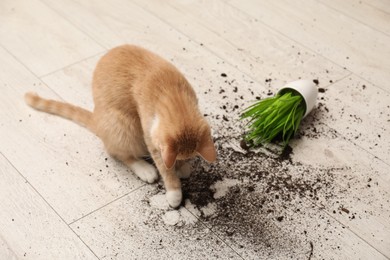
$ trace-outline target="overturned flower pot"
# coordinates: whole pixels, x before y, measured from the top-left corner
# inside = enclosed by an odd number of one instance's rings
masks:
[[[245,136],[246,141],[253,146],[261,145],[271,142],[276,139],[281,139],[286,146],[298,129],[301,121],[306,115],[308,115],[315,105],[318,92],[314,82],[307,80],[298,80],[287,84],[273,97],[266,98],[257,102],[245,110],[242,115],[242,119],[247,118],[250,120],[248,124],[248,131]]]

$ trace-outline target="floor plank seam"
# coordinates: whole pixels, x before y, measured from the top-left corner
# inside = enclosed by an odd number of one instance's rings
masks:
[[[99,256],[95,253],[87,243],[74,231],[71,226],[68,225],[68,227],[77,237],[93,254],[96,258],[100,260]]]
[[[390,163],[385,161],[384,160],[380,158],[376,155],[372,153],[368,150],[356,143],[351,139],[339,133],[338,131],[327,124],[324,123],[324,125],[325,125],[336,132],[340,137],[349,142],[355,146],[358,147],[372,156],[380,161],[384,164],[390,166]]]
[[[390,90],[385,89],[357,74],[342,66],[338,64],[334,61],[326,57],[322,54],[293,39],[265,23],[261,21],[258,21],[268,28],[280,35],[300,45],[315,54],[322,58],[323,58],[336,66],[340,68],[344,68],[344,70],[352,74],[369,83],[375,87],[380,89],[390,94]],[[152,15],[156,18],[161,21],[165,24],[171,27],[179,33],[185,36],[198,44],[200,42],[196,41],[191,37],[176,27],[153,12],[147,9],[135,2],[132,2],[136,5],[142,9],[146,12]],[[215,56],[226,62],[228,64],[235,68],[240,72],[249,77],[253,80],[251,76],[241,70],[233,64],[227,61],[212,50],[205,46],[203,47],[210,52]],[[218,34],[214,32],[200,24],[203,28],[207,30],[216,35],[233,46],[233,47],[237,48],[239,47],[232,43],[227,39],[223,38]],[[240,12],[248,16],[248,17],[255,18],[249,14],[233,5],[227,2],[226,4]],[[258,80],[253,81],[259,84],[261,83]],[[249,55],[250,53],[245,52]]]
[[[375,87],[380,89],[390,94],[390,90],[388,90],[382,87],[359,75],[340,65],[336,62],[320,53],[316,51],[302,43],[286,35],[282,32],[278,30],[264,22],[260,20],[257,20],[265,26],[282,36],[296,43],[301,45],[307,49],[308,50],[314,53],[330,62],[339,67],[345,68],[345,70],[351,73],[352,73]],[[233,5],[228,2],[226,4],[230,6],[238,11],[243,13],[252,18],[256,19],[256,17],[254,17],[246,12]]]
[[[380,9],[377,7],[373,5],[369,2],[363,2],[366,4],[377,10],[390,15],[390,12],[388,12],[384,10]]]
[[[20,60],[10,51],[2,44],[0,42],[0,47],[2,48],[9,54],[21,65],[33,75],[39,80],[39,76],[36,74],[26,65]]]
[[[324,212],[329,217],[334,220],[342,226],[344,227],[365,243],[374,249],[379,253],[387,258],[387,256],[373,245],[367,241],[362,237],[359,235],[352,229],[344,224],[336,218],[322,206],[317,204],[315,200],[312,199],[306,195],[303,195],[304,200],[305,199],[315,207],[320,213],[321,211]]]
[[[238,67],[230,62],[225,60],[224,58],[220,56],[212,50],[204,46],[205,49],[213,55],[224,61],[227,64],[231,66],[241,73],[249,78],[255,83],[262,85],[257,79],[255,79],[250,75],[243,71]],[[178,29],[173,26],[173,25],[161,18],[151,11],[144,8],[136,3],[133,4],[135,4],[141,8],[146,12],[147,12],[167,25],[171,27],[179,33],[185,36],[190,39],[194,42],[198,43],[200,42],[193,40],[190,36]],[[226,41],[234,47],[237,48],[237,46],[229,41],[223,38],[222,39]],[[341,66],[332,61],[328,59],[327,60],[339,67],[342,68]],[[349,72],[349,76],[353,74],[354,73],[348,70],[347,70],[345,70]],[[209,30],[208,28],[204,28],[212,33],[214,33],[215,32]],[[336,83],[339,80],[335,80]],[[342,79],[345,77],[343,75]],[[218,37],[221,37],[218,35],[217,33]],[[322,56],[318,54],[318,55],[322,57]],[[204,27],[203,24],[202,27]]]
[[[389,256],[386,255],[369,242],[353,230],[351,229],[347,226],[334,217],[331,213],[326,210],[323,210],[324,213],[328,215],[328,217],[332,218],[334,220],[340,224],[341,226],[345,227],[356,236],[361,240],[365,242],[367,244],[372,248],[385,257],[385,258],[390,259]],[[312,201],[317,207],[319,206],[315,204],[316,203]]]
[[[199,221],[200,221],[201,225],[203,225],[205,227],[215,236],[221,241],[228,247],[238,255],[241,259],[246,259],[242,256],[223,239],[216,233],[213,230],[213,226],[209,227],[197,216],[192,212],[186,208],[184,207],[191,215]]]
[[[91,59],[100,55],[102,55],[108,51],[104,50],[92,55],[82,59],[70,64],[67,64],[67,65],[63,67],[47,73],[38,77],[38,78],[42,80],[44,78],[58,72],[68,68],[76,65],[87,60]]]
[[[379,160],[383,163],[389,166],[390,166],[390,163],[387,162],[363,147],[356,143],[351,139],[342,134],[336,129],[325,123],[323,124],[327,126],[327,127],[335,131],[338,135],[339,136],[350,143],[358,147],[366,152]],[[351,73],[337,80],[336,79],[333,83],[323,86],[326,88],[330,87],[332,85],[336,84],[341,81],[353,75],[356,76],[356,74],[355,74],[351,72]]]
[[[77,235],[74,231],[66,222],[62,217],[52,206],[43,196],[29,181],[15,166],[0,150],[0,153],[15,170],[37,194],[49,207],[61,220],[77,237],[90,251],[98,260],[99,258],[91,248]]]
[[[316,2],[317,2],[328,8],[333,10],[334,11],[347,17],[363,25],[368,27],[373,30],[384,35],[388,37],[390,37],[390,34],[387,33],[377,29],[377,28],[374,27],[359,20],[349,15],[348,14],[341,11],[325,3],[321,0],[317,0]]]
[[[68,223],[67,223],[69,226],[72,225],[77,222],[94,213],[100,210],[117,201],[138,190],[147,185],[148,184],[142,184],[142,185],[118,197],[103,205],[97,208],[96,209],[91,211],[79,218]]]
[[[87,36],[88,37],[98,45],[102,48],[106,50],[107,52],[108,48],[104,46],[98,41],[93,37],[76,25],[73,22],[53,8],[48,4],[44,1],[40,0],[39,1],[46,6],[51,10],[61,17],[65,20],[76,29]]]
[[[64,99],[55,91],[46,84],[45,83],[44,81],[40,79],[38,75],[36,75],[33,71],[29,69],[29,67],[22,62],[15,56],[5,47],[1,44],[0,45],[1,49],[2,48],[8,53],[23,67],[29,72],[39,81],[45,84],[61,101],[64,101]],[[23,97],[24,96],[19,97],[22,99]]]
[[[344,3],[311,0],[304,6],[293,5],[286,1],[259,3],[224,0],[211,3],[182,2],[174,0],[161,3],[157,0],[145,3],[141,0],[118,0],[113,3],[95,3],[70,0],[58,3],[53,0],[36,0],[29,7],[21,0],[5,0],[4,18],[8,21],[0,28],[4,33],[13,32],[0,41],[0,52],[5,58],[0,73],[4,91],[0,111],[0,149],[3,195],[0,241],[0,258],[43,258],[60,254],[69,259],[153,259],[203,259],[378,259],[389,260],[390,217],[390,151],[385,144],[390,139],[388,102],[390,93],[386,70],[388,62],[383,53],[390,41],[388,0],[349,0]],[[164,185],[146,183],[119,173],[117,165],[88,160],[105,151],[88,139],[87,146],[71,137],[78,129],[63,130],[64,121],[56,123],[29,115],[23,96],[27,91],[34,91],[61,101],[91,105],[92,72],[100,58],[111,48],[127,43],[150,47],[168,55],[194,82],[201,106],[212,114],[205,114],[211,126],[218,129],[215,142],[219,158],[214,165],[193,163],[193,177],[182,182],[183,200],[179,209],[173,209],[167,204]],[[244,152],[237,138],[243,130],[234,123],[249,99],[272,96],[279,86],[295,78],[313,80],[319,92],[313,111],[303,122],[286,160]],[[60,143],[66,146],[65,153],[59,154],[54,150]],[[76,155],[68,158],[78,145]]]
[[[210,28],[205,27],[203,24],[199,24],[202,28],[208,31],[212,34],[218,35],[217,36],[217,37],[228,43],[232,48],[236,50],[240,49],[240,47],[235,44],[228,39],[223,37],[223,36],[216,31],[215,31]],[[212,50],[208,48],[209,47],[203,45],[205,49],[231,66],[241,72],[245,75],[249,77],[251,77],[251,76],[244,72],[240,70],[238,66],[231,63],[227,61]],[[185,36],[193,41],[199,43],[200,45],[200,42],[196,41],[191,37],[179,29],[175,28],[173,25],[166,21],[161,18],[160,20],[163,22],[167,25],[173,28],[179,33]],[[259,64],[258,60],[249,52],[245,50],[240,51],[246,54],[246,59],[248,59],[249,63],[252,62],[255,64]],[[167,5],[181,13],[181,10],[176,8],[173,4],[172,6],[168,1],[166,4]],[[149,13],[157,18],[159,18],[159,17],[150,11]],[[256,82],[260,84],[256,79],[255,83]],[[147,12],[148,10],[143,9]],[[137,3],[133,3],[136,4],[137,6]]]
[[[176,28],[172,25],[156,15],[152,12],[139,5],[136,3],[134,3],[145,11],[149,13],[167,25],[173,28],[179,33],[187,37],[193,39],[184,33],[180,30]],[[211,50],[209,48],[205,47],[208,51],[228,64],[232,66],[242,73],[248,77],[256,83],[262,85],[259,81],[255,79],[251,76],[237,68],[232,64],[221,57],[217,54]],[[376,157],[378,156],[374,155],[365,149],[351,141],[351,140],[341,134],[333,128],[326,124],[325,125],[332,129],[336,131],[339,136],[357,146],[361,148],[365,151],[374,156]],[[347,70],[350,73],[336,80],[331,84],[327,85],[328,86],[329,86],[338,82],[350,76],[355,75],[364,80],[368,82],[367,80],[357,75],[351,71]],[[322,57],[339,67],[342,67],[333,61],[328,59],[320,54],[313,52]],[[381,89],[385,91],[385,92],[389,92],[388,91],[381,88],[370,82],[373,86]],[[381,161],[390,166],[390,164],[386,163],[382,160]],[[273,29],[267,25],[265,25],[271,29]],[[198,41],[192,40],[196,43]],[[237,8],[233,6],[233,7],[237,9]]]
[[[0,45],[1,49],[2,48],[8,53],[23,67],[34,76],[35,76],[36,79],[46,85],[57,97],[60,101],[64,101],[64,99],[54,90],[48,85],[36,74],[31,70],[30,71],[29,67],[22,62],[11,52],[5,47],[1,44]],[[23,98],[21,95],[21,99]],[[98,55],[97,53],[95,56]],[[76,64],[79,62],[75,63]],[[74,65],[73,63],[72,65]],[[69,66],[71,66],[70,64]]]

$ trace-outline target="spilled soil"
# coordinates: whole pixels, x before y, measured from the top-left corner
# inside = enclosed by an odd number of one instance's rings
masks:
[[[241,140],[234,137],[223,135],[216,139],[215,143],[218,150],[218,161],[210,165],[199,158],[192,162],[193,171],[191,177],[182,181],[183,189],[183,204],[190,203],[191,210],[206,225],[213,228],[213,232],[225,238],[231,239],[231,243],[239,247],[235,250],[247,250],[270,257],[277,256],[295,257],[304,251],[310,251],[312,241],[308,238],[309,228],[298,231],[283,230],[280,225],[287,221],[295,226],[300,224],[304,227],[305,223],[298,223],[310,215],[307,208],[308,200],[315,201],[327,200],[333,197],[337,188],[334,182],[334,173],[344,169],[327,167],[316,168],[294,161],[291,157],[294,151],[290,146],[281,153],[277,153],[269,149],[267,154],[262,150],[251,150]],[[186,224],[174,224],[176,228],[183,229]],[[158,192],[161,194],[165,191],[161,185]]]
[[[274,156],[248,150],[240,150],[221,145],[229,141],[222,138],[217,141],[219,159],[217,163],[210,165],[200,160],[193,161],[194,172],[189,179],[183,181],[184,197],[190,200],[201,212],[201,219],[215,228],[217,233],[231,237],[244,248],[249,247],[255,251],[261,248],[267,248],[287,251],[296,247],[309,245],[298,245],[300,238],[293,234],[283,234],[274,222],[282,222],[305,209],[300,207],[306,197],[314,201],[326,200],[334,196],[335,187],[333,172],[341,170],[333,168],[315,168],[292,161],[288,155]],[[215,195],[218,190],[216,183],[224,184],[224,180],[236,180],[233,185],[226,183],[227,189],[224,195],[215,199]],[[216,208],[214,214],[208,215],[203,214],[202,208],[213,204]]]
[[[259,149],[251,149],[242,139],[244,126],[242,122],[238,122],[239,112],[247,103],[243,97],[244,93],[235,84],[234,80],[230,81],[226,79],[225,83],[230,87],[222,89],[218,93],[221,97],[220,112],[211,113],[206,115],[210,120],[216,131],[214,140],[218,151],[218,161],[212,165],[196,158],[192,163],[193,170],[191,177],[182,181],[183,195],[183,205],[190,206],[196,217],[211,228],[213,232],[225,240],[244,256],[246,251],[250,251],[249,257],[257,253],[263,257],[275,257],[296,258],[297,255],[307,257],[313,253],[313,243],[310,238],[310,230],[317,227],[302,221],[311,217],[312,211],[312,202],[321,205],[321,201],[325,201],[333,198],[342,191],[335,183],[335,174],[347,169],[327,167],[315,167],[293,160],[294,149],[288,145],[283,151],[280,146],[276,145]],[[294,139],[306,138],[317,139],[321,134],[321,128],[318,123],[323,115],[329,111],[324,103],[319,102],[316,109],[302,122],[302,126]],[[177,216],[178,221],[173,224],[177,230],[185,228],[179,220],[183,216]],[[157,193],[164,194],[163,186],[159,186]],[[251,91],[254,100],[259,98]],[[222,73],[220,77],[227,78],[227,74]],[[325,90],[319,92],[324,96]],[[228,97],[236,101],[224,99]],[[332,137],[332,133],[326,133]],[[314,82],[319,85],[318,80]],[[270,82],[271,78],[265,81]]]

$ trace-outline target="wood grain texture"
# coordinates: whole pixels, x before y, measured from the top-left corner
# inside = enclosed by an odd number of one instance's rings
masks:
[[[56,72],[50,74],[41,78],[42,81],[65,100],[71,104],[75,104],[91,111],[93,111],[94,106],[93,102],[92,91],[92,77],[94,69],[99,59],[101,58],[102,54],[98,55],[90,58]]]
[[[1,256],[5,259],[15,260],[18,259],[17,254],[14,252],[12,250],[5,239],[1,236],[0,239],[0,252]]]
[[[79,235],[97,254],[102,259],[203,259],[243,259],[228,247],[207,228],[198,223],[180,227],[170,226],[163,223],[162,217],[156,217],[156,211],[162,211],[148,207],[148,198],[153,192],[154,188],[150,186],[146,186],[113,203],[101,210],[71,225],[72,227]],[[194,218],[189,212],[189,218]]]
[[[73,1],[64,1],[42,0],[47,5],[61,15],[65,17],[83,31],[87,33],[92,38],[108,49],[118,45],[126,43],[126,39],[128,41],[124,36],[127,30],[141,31],[144,30],[145,24],[145,20],[130,24],[127,21],[128,11],[126,3],[114,0],[109,4],[103,1],[92,2],[87,0]],[[107,15],[106,9],[115,11],[115,15]],[[133,41],[139,40],[136,37]]]
[[[135,2],[174,28],[178,30],[235,67],[240,71],[255,79],[259,84],[266,85],[265,80],[271,79],[274,86],[280,87],[287,82],[300,78],[317,79],[323,82],[327,82],[332,78],[336,81],[349,73],[342,68],[317,55],[303,46],[276,32],[240,11],[220,1],[136,1]]]
[[[390,51],[390,37],[374,30],[347,16],[335,12],[330,8],[314,0],[308,1],[302,0],[294,3],[287,1],[267,1],[257,2],[232,0],[229,3],[239,9],[244,11],[254,18],[282,33],[288,37],[298,42],[338,64],[346,68],[350,71],[389,92],[390,90],[388,83],[390,79],[388,68],[390,68],[390,61],[388,58]]]
[[[364,3],[373,7],[380,11],[386,12],[386,13],[390,14],[390,2],[387,0],[365,0]]]
[[[60,215],[69,223],[119,197],[143,185],[126,167],[110,158],[105,160],[108,156],[104,151],[103,146],[98,138],[86,130],[72,122],[50,115],[38,112],[29,107],[24,103],[23,96],[26,91],[34,91],[45,97],[55,99],[61,99],[38,79],[30,73],[8,53],[0,47],[0,54],[2,58],[0,73],[0,81],[3,97],[0,107],[0,150],[41,194]],[[66,89],[67,85],[62,87]]]
[[[243,66],[247,66],[246,61],[236,56],[234,58],[229,58],[228,52],[236,55],[234,49],[230,46],[226,44],[218,52],[216,43],[215,48],[211,48],[213,41],[205,42],[203,46],[199,44],[209,37],[214,40],[218,40],[217,44],[225,42],[225,38],[234,39],[238,43],[241,34],[239,28],[250,28],[251,23],[247,16],[230,7],[226,7],[215,4],[214,8],[207,6],[206,10],[218,10],[218,6],[222,8],[221,13],[214,11],[211,15],[202,17],[207,23],[213,20],[216,28],[234,28],[238,31],[231,31],[231,37],[219,36],[204,24],[193,26],[192,32],[188,32],[184,35],[170,27],[178,27],[181,32],[185,29],[181,24],[177,25],[172,17],[171,23],[163,23],[154,16],[142,9],[126,2],[117,1],[112,5],[94,5],[84,2],[80,8],[86,13],[85,17],[94,16],[100,24],[113,28],[116,32],[120,32],[120,38],[146,46],[166,57],[172,60],[178,67],[184,71],[186,76],[193,82],[200,97],[202,107],[208,112],[213,111],[212,114],[220,112],[220,107],[224,106],[224,101],[212,98],[208,94],[207,96],[202,92],[207,92],[214,93],[219,91],[213,86],[223,86],[228,92],[233,86],[226,84],[226,80],[220,77],[220,73],[224,72],[228,75],[229,79],[235,81],[234,86],[244,87],[241,92],[247,100],[251,97],[250,93],[244,89],[255,87],[248,82],[257,82],[268,74],[254,74],[253,78],[246,76],[242,76],[238,70],[228,64],[224,64],[224,59],[230,59],[231,63],[235,63]],[[289,45],[284,45],[284,38],[268,29],[262,28],[266,31],[266,35],[273,40],[264,44],[263,48],[259,48],[262,52],[257,51],[253,43],[257,39],[253,39],[243,44],[250,50],[246,55],[251,56],[255,56],[266,55],[270,61],[273,58],[272,53],[277,52],[277,49],[266,49],[266,46],[273,46],[276,41],[276,46],[283,46],[284,52],[276,57],[280,58],[275,61],[278,66],[267,65],[270,74],[278,75],[279,64],[282,68],[286,60],[282,58],[292,52]],[[351,238],[355,236],[353,232],[347,232],[341,237],[333,237],[333,242],[326,244],[325,249],[318,251],[318,255],[323,255],[330,256],[327,250],[330,250],[340,241],[347,246],[341,250],[340,255],[348,258],[352,258],[366,252],[374,252],[371,247],[364,243],[350,242],[353,241],[359,241],[359,238]],[[180,12],[193,10],[193,16],[201,15],[201,6],[191,5],[185,9],[179,5],[175,7],[180,11],[174,11],[176,8],[168,8],[163,4],[153,3],[157,6],[145,4],[144,8],[155,10],[164,10],[159,13],[157,11],[153,14],[163,19],[167,19],[172,16],[185,21],[189,24],[193,24],[194,18],[191,20],[182,15],[180,17]],[[94,58],[79,65],[72,66],[65,70],[43,78],[49,84],[55,84],[55,81],[62,82],[76,82],[80,79],[85,78],[81,73],[77,75],[77,71],[84,70],[83,67],[87,67],[91,68]],[[336,81],[346,75],[343,69],[337,66],[335,68],[324,66],[320,58],[312,62],[311,68],[315,71],[312,75],[317,75],[321,70],[325,76],[319,80],[326,86],[331,85],[328,81],[332,80]],[[357,213],[361,213],[373,223],[381,223],[386,216],[386,212],[377,221],[375,216],[365,215],[356,193],[349,193],[342,197],[347,200],[351,208],[355,208]],[[344,141],[342,136],[336,135],[335,140],[330,137],[325,138],[319,141],[321,147],[327,147],[326,143],[336,144],[341,141],[346,147],[339,149],[351,151],[355,150],[354,145]],[[356,170],[361,181],[365,181],[363,173],[372,171],[371,164],[363,164],[365,165],[358,169],[342,171],[343,174],[354,175]],[[359,231],[359,235],[364,235],[366,239],[372,234],[379,236],[378,229],[368,226]],[[278,83],[273,84],[256,86],[259,89],[254,91],[266,94],[268,90],[277,91]],[[135,24],[140,23],[140,20],[145,20],[145,26],[141,29],[128,30],[123,24]],[[121,6],[121,10],[132,15],[122,16],[114,16],[117,6]],[[305,152],[311,149],[301,149],[297,146],[296,158],[304,157]],[[327,160],[327,166],[334,164],[339,166],[339,161],[336,156]],[[378,196],[385,197],[377,203],[383,203],[387,195],[383,188],[378,189]],[[332,212],[339,205],[334,205],[335,201],[326,204],[328,212]],[[84,28],[90,35],[99,35],[93,26]],[[62,13],[77,22],[75,15],[63,8]],[[379,241],[381,249],[386,246],[380,237],[378,240],[368,239],[371,245]],[[359,150],[353,154],[356,157],[367,157],[367,153],[363,150]],[[302,47],[298,50],[302,52],[304,57],[309,57],[313,54]],[[356,161],[349,162],[349,158],[342,161],[350,167],[356,167]],[[333,117],[337,117],[337,113],[333,110],[333,114],[329,115],[324,114],[324,118],[329,120]],[[340,107],[335,105],[338,101],[333,100],[326,104],[336,109]],[[380,172],[379,176],[385,173],[386,165],[380,164],[379,168]],[[327,150],[325,149],[318,151],[317,156],[326,156]],[[369,208],[373,211],[381,210],[380,206],[375,204]],[[228,10],[234,14],[240,14],[240,19],[227,19],[235,16],[226,11]],[[212,117],[213,125],[221,125],[222,123],[214,117]],[[363,196],[368,200],[377,194],[368,193]],[[226,27],[221,23],[215,22],[215,20],[230,21]],[[307,220],[312,230],[317,222]],[[313,237],[319,236],[325,230],[318,230],[318,233],[314,232]],[[246,105],[244,101],[236,100],[237,104],[240,106]],[[353,188],[359,188],[358,181],[351,184]],[[75,89],[70,93],[74,93],[76,97],[81,93]],[[324,134],[330,130],[326,126],[322,126]],[[289,54],[294,58],[299,55],[294,50],[294,54]],[[253,252],[247,252],[248,257],[256,255]],[[328,215],[327,218],[333,223],[339,219],[333,220]],[[342,230],[343,226],[336,226],[335,230]],[[305,204],[308,208],[313,202],[306,202]],[[200,69],[192,64],[202,64]],[[329,100],[336,96],[333,94],[329,94]],[[384,256],[377,253],[373,253],[379,258]],[[319,163],[312,166],[320,168],[321,164]],[[114,21],[106,18],[104,17],[115,17]],[[58,87],[56,91],[67,92]],[[105,38],[109,38],[110,33],[106,32]],[[210,51],[212,53],[216,52],[217,56],[210,55]],[[261,67],[255,67],[257,71],[261,71]],[[339,190],[343,189],[342,185],[337,186]],[[351,110],[358,112],[358,107]],[[358,248],[365,248],[361,251],[357,251]],[[299,66],[295,66],[296,70],[300,70]],[[383,182],[384,188],[388,182]],[[253,31],[247,35],[254,35]],[[249,25],[242,22],[242,20],[246,21]],[[317,205],[318,209],[324,206]],[[351,252],[360,252],[352,255]],[[191,38],[197,39],[195,43]],[[356,229],[359,224],[352,227]],[[70,99],[74,94],[69,94]],[[225,239],[229,238],[220,234]],[[206,36],[201,35],[205,31]],[[263,31],[259,30],[256,35]],[[343,124],[344,130],[347,125]],[[191,59],[192,65],[188,62]],[[232,242],[233,247],[237,246]],[[229,13],[225,16],[221,14]],[[208,60],[203,58],[208,56]],[[325,72],[329,68],[328,74]],[[88,95],[85,91],[83,95]],[[369,120],[366,124],[370,124]],[[306,218],[302,215],[302,219]]]
[[[331,8],[364,24],[370,26],[374,30],[385,33],[388,36],[390,36],[390,13],[385,11],[384,8],[380,9],[374,7],[370,5],[370,1],[366,2],[358,0],[354,0],[338,1],[334,0],[326,1],[320,0],[321,3]],[[390,6],[390,2],[387,1],[388,8]]]
[[[102,47],[81,32],[67,21],[41,2],[37,0],[28,1],[22,0],[5,0],[0,2],[0,44],[10,51],[20,61],[38,76],[48,73],[61,68],[102,51]]]
[[[351,75],[340,81],[323,88],[324,93],[319,93],[320,100],[318,102],[322,104],[317,111],[323,122],[356,145],[364,149],[369,153],[376,156],[388,165],[390,161],[390,150],[388,145],[390,129],[390,94],[386,91],[382,90],[354,75]],[[369,129],[369,131],[362,131],[361,129]]]
[[[318,205],[312,204],[310,201],[298,202],[300,206],[300,212],[293,212],[288,209],[283,209],[283,221],[281,222],[274,219],[272,223],[272,227],[277,237],[270,236],[270,240],[262,246],[257,246],[256,251],[251,248],[251,245],[245,244],[244,239],[234,235],[228,236],[216,226],[207,226],[211,229],[231,247],[245,259],[308,259],[311,254],[311,245],[313,246],[312,259],[389,259],[372,247],[367,245],[365,241],[352,232],[349,226],[339,222],[333,218],[326,212],[318,209]],[[264,216],[259,216],[258,221],[264,221]],[[235,222],[239,223],[241,219],[237,218]],[[278,212],[278,207],[274,209]]]
[[[375,157],[366,153],[365,150],[353,145],[349,142],[340,138],[329,128],[320,123],[315,125],[319,135],[313,138],[309,137],[303,137],[299,140],[295,140],[292,144],[296,152],[293,157],[295,160],[300,162],[304,165],[311,166],[315,169],[325,169],[329,168],[334,169],[332,176],[333,190],[334,198],[322,197],[310,200],[320,208],[324,208],[332,218],[344,225],[387,257],[390,256],[389,246],[388,242],[390,238],[389,233],[382,230],[390,230],[390,212],[389,208],[390,194],[387,187],[390,185],[390,179],[389,166]],[[312,126],[307,125],[302,129],[305,131]],[[342,208],[347,208],[348,214],[340,209]],[[295,170],[299,171],[299,167]]]
[[[218,1],[164,1],[135,1],[140,5],[149,10],[192,38],[205,43],[207,48],[216,53],[225,60],[231,60],[233,64],[238,64],[241,71],[248,65],[247,73],[252,78],[274,93],[287,81],[301,77],[311,79],[317,79],[321,89],[319,101],[326,106],[327,111],[323,109],[321,117],[323,121],[343,135],[351,139],[360,138],[359,144],[367,150],[385,161],[390,161],[390,152],[379,136],[387,137],[386,133],[390,126],[387,122],[390,114],[390,109],[387,104],[390,98],[388,92],[378,88],[369,83],[356,77],[346,77],[349,73],[341,68],[314,54],[302,46],[297,45],[289,39],[276,33],[254,19],[234,8]],[[361,132],[362,124],[366,125],[365,129],[370,128],[376,135],[371,134],[371,132]],[[255,59],[254,64],[245,58]],[[367,107],[368,115],[361,107]],[[175,18],[185,22],[177,23]],[[264,83],[264,79],[273,80]],[[356,115],[365,117],[356,119]],[[241,48],[237,51],[232,47]],[[247,35],[243,41],[243,34]]]
[[[59,247],[66,254],[72,249],[77,256],[83,256],[85,247],[65,223],[102,259],[127,259],[136,257],[197,259],[201,258],[266,259],[308,259],[313,248],[312,259],[390,259],[390,253],[390,188],[389,160],[390,124],[388,73],[387,0],[364,1],[358,6],[354,0],[324,2],[311,0],[294,3],[282,0],[274,1],[165,1],[115,0],[111,1],[33,0],[30,6],[19,0],[12,2],[7,0],[0,3],[0,49],[0,66],[0,151],[7,159],[0,157],[0,175],[5,161],[7,175],[0,193],[9,200],[1,200],[0,221],[8,221],[11,216],[19,216],[22,224],[12,231],[11,226],[0,225],[0,256],[19,259],[22,251],[18,246],[33,243],[34,227],[50,227],[46,232],[54,237],[50,242],[64,241],[48,253],[38,241],[30,252],[50,257]],[[213,217],[205,217],[201,214],[206,208],[188,203],[177,212],[163,206],[164,196],[159,185],[144,185],[123,166],[108,157],[98,139],[84,129],[66,120],[34,111],[25,105],[22,98],[24,91],[33,90],[46,97],[60,99],[92,110],[91,84],[92,72],[104,50],[123,43],[137,44],[156,52],[174,63],[190,81],[198,95],[200,107],[212,124],[217,139],[226,136],[233,142],[242,134],[233,131],[229,124],[238,120],[241,110],[258,97],[273,95],[285,82],[301,77],[319,80],[320,92],[316,109],[302,123],[300,133],[292,143],[291,161],[282,162],[293,178],[305,174],[305,181],[315,180],[319,176],[326,185],[314,195],[288,193],[295,198],[289,204],[269,196],[274,214],[260,208],[253,216],[252,226],[270,225],[261,231],[272,232],[273,239],[267,240],[267,234],[258,234],[260,244],[249,244],[245,229],[226,233],[227,225],[240,230],[246,211],[222,224],[213,224]],[[172,226],[166,223],[169,214],[187,217]],[[37,216],[34,221],[24,214],[26,209],[34,208]],[[259,189],[274,185],[261,179],[254,183]],[[259,162],[259,168],[273,161],[269,159]],[[160,199],[158,206],[152,201],[157,192]],[[250,197],[255,193],[246,192],[243,196]],[[28,180],[25,184],[18,171]],[[274,216],[284,216],[282,222]],[[20,194],[7,191],[21,190]],[[246,183],[237,176],[237,182]],[[225,208],[234,206],[227,203]]]
[[[0,156],[0,206],[3,210],[0,211],[0,258],[6,259],[98,259],[82,242],[53,210],[30,185],[5,158],[1,153]]]
[[[388,229],[386,225],[378,229],[387,218],[388,212],[380,205],[385,202],[387,197],[386,186],[390,184],[387,179],[383,179],[382,175],[386,176],[386,165],[376,160],[377,167],[373,167],[369,162],[374,158],[370,156],[366,162],[357,161],[352,159],[368,156],[362,149],[357,149],[338,136],[327,136],[326,132],[333,132],[321,122],[316,122],[320,125],[314,125],[319,135],[324,137],[318,139],[300,141],[294,144],[295,158],[305,163],[310,164],[316,169],[327,167],[347,167],[339,172],[340,178],[335,180],[337,191],[345,190],[343,185],[347,185],[345,179],[351,179],[348,184],[353,192],[347,192],[337,196],[335,200],[322,202],[315,206],[318,210],[326,205],[327,211],[331,217],[333,210],[338,210],[341,204],[345,205],[358,216],[359,220],[354,220],[352,227],[357,229],[360,235],[367,235],[367,241],[372,242],[371,235],[375,235],[379,240],[375,242],[385,246],[386,237],[381,237],[381,229]],[[316,213],[312,208],[312,202],[307,201],[303,204],[306,213],[297,214],[290,211],[290,214],[294,216],[294,221],[288,222],[280,226],[281,234],[290,225],[301,234],[306,230],[311,230],[309,237],[316,245],[321,244],[322,248],[317,248],[315,255],[332,257],[335,253],[328,254],[328,250],[339,247],[343,248],[336,253],[341,257],[343,256],[349,259],[366,254],[370,255],[374,254],[380,259],[382,256],[362,242],[350,231],[343,231],[344,226],[338,225],[337,221],[344,221],[345,225],[349,226],[350,216],[341,216],[341,220],[336,215],[336,221],[325,213],[320,211]],[[82,83],[83,79],[87,78],[97,58],[93,58],[48,76],[43,79],[49,86],[53,85],[56,91],[63,95],[68,95],[72,102],[89,100],[89,82]],[[198,78],[199,72],[180,59],[174,59],[185,71],[188,78],[196,78],[197,84],[201,87],[207,84],[217,86],[224,83],[220,76],[211,70],[203,70],[202,78]],[[225,101],[212,98],[208,95],[206,112],[212,110],[217,113],[219,107],[223,106]],[[327,232],[327,222],[331,222],[335,233],[342,232],[343,235],[331,236],[324,240],[318,240],[322,232]],[[374,182],[380,183],[379,187],[370,192],[364,190],[368,178],[372,178]],[[241,251],[234,240],[230,245],[239,252],[251,258],[256,254],[247,249]],[[228,65],[223,65],[223,71],[234,77],[236,70]],[[78,84],[80,80],[80,88],[74,87],[65,88],[57,87],[58,82],[64,82],[68,85]],[[308,244],[304,244],[301,250],[292,255],[296,257],[305,255]],[[240,87],[251,80],[237,78],[235,84]],[[210,67],[219,63],[210,59],[206,62],[202,62],[205,67]],[[237,95],[244,95],[246,100],[252,95],[247,91],[243,89]],[[307,225],[300,228],[295,225],[299,220]],[[370,212],[383,212],[379,217],[371,213],[367,215],[366,210]],[[201,100],[205,100],[207,97],[198,89]],[[315,228],[320,218],[323,229]],[[364,201],[371,205],[364,208],[360,201]],[[371,200],[375,197],[381,197],[377,204]],[[309,123],[304,130],[310,132],[312,127]],[[312,216],[318,214],[315,220],[310,221],[308,215]],[[225,234],[219,233],[220,238],[229,239]],[[217,120],[213,119],[213,125],[222,125]],[[240,106],[245,104],[245,101],[236,101]],[[197,49],[187,48],[190,54]],[[332,118],[324,114],[324,121]],[[368,222],[363,221],[364,224],[360,225],[362,219],[368,219]],[[352,155],[346,158],[343,152]],[[312,147],[319,146],[314,153]],[[262,248],[263,252],[268,252],[266,248]],[[228,94],[232,89],[226,88]],[[324,161],[316,159],[325,157]],[[367,223],[375,223],[375,225],[367,225]],[[114,253],[107,250],[107,254]],[[308,146],[301,147],[302,143]],[[92,105],[88,101],[86,105]],[[360,182],[365,184],[360,186]],[[354,191],[358,188],[358,193]],[[215,231],[219,227],[214,227]],[[310,117],[307,121],[311,121]]]

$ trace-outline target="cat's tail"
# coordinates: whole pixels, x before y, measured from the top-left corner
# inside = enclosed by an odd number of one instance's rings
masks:
[[[24,97],[27,104],[37,110],[49,113],[60,116],[67,119],[71,120],[84,127],[85,127],[94,133],[93,125],[93,121],[92,112],[89,111],[77,106],[72,105],[68,103],[61,102],[53,100],[45,99],[40,97],[36,94],[31,92],[27,92]]]

